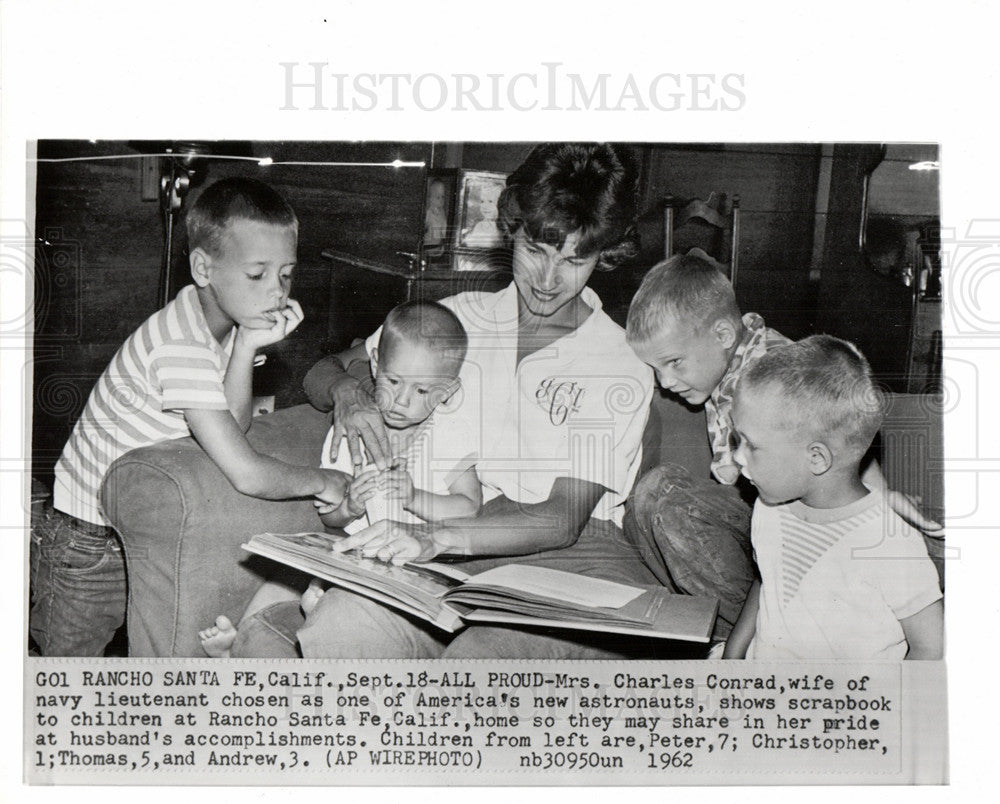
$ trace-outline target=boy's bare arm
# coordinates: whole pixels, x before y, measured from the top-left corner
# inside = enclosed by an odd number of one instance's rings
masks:
[[[437,521],[467,517],[474,517],[479,511],[482,505],[482,486],[473,467],[468,467],[449,487],[449,494],[444,495],[418,489],[414,489],[413,501],[405,508],[425,521]]]
[[[319,514],[321,520],[325,527],[331,528],[342,529],[359,517],[352,515],[348,508],[346,498],[340,505],[333,509]]]
[[[229,409],[243,434],[248,430],[252,421],[252,390],[253,364],[257,351],[234,333],[235,340],[223,384]]]
[[[193,436],[236,489],[244,494],[264,499],[289,499],[299,497],[315,497],[329,503],[341,504],[351,478],[340,471],[292,465],[259,453],[252,447],[229,410],[211,410],[187,409],[184,413]]]
[[[901,620],[899,620],[909,647],[905,660],[935,660],[943,658],[943,601],[939,599],[915,614]]]
[[[741,659],[745,658],[747,650],[755,632],[756,619],[759,606],[760,581],[755,579],[751,586],[737,621],[726,643],[723,654],[723,658]]]
[[[368,470],[350,479],[348,491],[343,500],[338,506],[323,505],[317,501],[321,520],[327,527],[342,529],[352,522],[366,514],[366,502],[377,493],[377,472],[373,470]]]

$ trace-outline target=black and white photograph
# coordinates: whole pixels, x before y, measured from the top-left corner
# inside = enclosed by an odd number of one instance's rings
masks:
[[[941,273],[937,149],[903,144],[438,143],[38,141],[36,280],[29,653],[34,656],[353,660],[943,660],[944,559],[941,415]],[[400,277],[391,268],[426,236],[427,167],[444,155],[471,197],[477,182],[506,174],[492,225],[507,262],[470,287],[459,275]],[[718,203],[722,188],[740,207]]]
[[[33,429],[30,650],[40,656],[236,656],[250,658],[691,658],[723,655],[739,622],[756,657],[799,659],[942,658],[942,478],[926,468],[941,464],[941,273],[937,148],[902,144],[737,144],[477,143],[444,149],[433,143],[41,142],[37,145],[37,277]],[[328,531],[344,534],[341,547],[392,566],[440,559],[472,575],[502,563],[542,566],[704,601],[701,621],[689,624],[691,643],[475,625],[450,638],[396,608],[284,572],[288,562],[254,561],[243,546],[255,534]],[[403,279],[323,257],[330,248],[389,263],[419,242],[426,165],[445,152],[472,196],[490,164],[510,169],[491,226],[508,247],[507,265],[469,289],[458,279]],[[742,215],[678,216],[674,211],[736,187]],[[752,542],[751,510],[755,518],[777,512],[800,524],[772,523],[773,577],[763,572],[764,533]],[[820,445],[796,473],[786,429]],[[861,528],[854,541],[805,525],[839,508],[836,528]],[[780,358],[750,386],[741,377],[773,349]],[[785,461],[772,478],[754,466],[757,451]],[[232,385],[233,359],[243,360],[239,389]],[[773,446],[753,431],[760,426],[780,437]],[[858,608],[868,599],[887,600],[883,610]],[[748,388],[760,387],[760,422]]]
[[[522,7],[486,38],[446,36],[451,4],[419,12],[440,26],[440,48],[408,26],[377,27],[363,10],[316,2],[291,3],[262,57],[239,53],[263,22],[207,9],[196,37],[215,49],[197,56],[230,81],[192,80],[201,62],[156,45],[134,70],[107,70],[145,47],[112,31],[148,31],[107,0],[106,48],[66,66],[82,46],[61,32],[51,58],[10,46],[13,31],[41,30],[40,10],[13,1],[4,12],[5,81],[3,171],[4,521],[11,548],[7,639],[23,712],[9,749],[10,788],[32,798],[48,787],[141,785],[157,796],[182,786],[265,785],[290,797],[307,787],[424,788],[563,786],[584,797],[608,785],[662,796],[677,788],[746,786],[800,795],[818,787],[925,786],[956,795],[982,747],[967,713],[981,713],[986,669],[970,658],[992,629],[984,576],[995,560],[995,427],[988,413],[1000,227],[968,180],[996,173],[980,126],[958,132],[944,120],[967,86],[931,116],[915,86],[947,81],[900,45],[920,24],[882,10],[861,27],[885,46],[833,71],[838,48],[807,53],[818,78],[806,86],[806,42],[767,33],[753,56],[747,39],[708,70],[690,30],[657,56],[649,10],[627,3],[614,24],[571,22],[561,34],[557,11]],[[821,9],[811,24],[789,11],[787,22],[813,35],[854,31],[846,10]],[[607,57],[585,50],[577,32],[628,32]],[[894,95],[873,91],[875,65],[898,72]],[[53,2],[80,31],[99,31],[98,19]]]
[[[453,219],[456,189],[456,174],[452,171],[429,171],[427,175],[424,208],[424,230],[422,242],[422,257],[429,262],[447,255],[454,229]]]

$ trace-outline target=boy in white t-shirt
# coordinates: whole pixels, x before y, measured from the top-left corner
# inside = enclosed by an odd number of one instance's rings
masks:
[[[482,489],[471,464],[456,465],[455,459],[464,457],[440,446],[446,434],[433,435],[431,416],[439,406],[449,401],[462,386],[458,375],[467,350],[467,335],[455,313],[439,303],[412,301],[394,308],[383,323],[378,346],[371,351],[371,369],[374,381],[374,398],[386,427],[394,460],[391,467],[380,473],[374,464],[363,463],[349,487],[348,494],[339,506],[318,505],[323,523],[330,528],[344,528],[350,534],[385,518],[403,522],[434,521],[476,515],[482,503]],[[331,453],[335,430],[331,428],[323,448],[323,466],[351,473],[354,469],[346,439],[341,439],[335,460]],[[432,451],[432,437],[440,444]]]
[[[866,360],[851,344],[823,334],[768,350],[739,380],[732,416],[739,442],[735,457],[743,473],[760,492],[752,515],[751,538],[761,580],[754,582],[724,650],[723,658],[780,659],[941,659],[943,646],[943,604],[936,571],[927,554],[922,535],[895,514],[879,491],[870,491],[860,480],[860,463],[880,425],[883,411]]]
[[[382,326],[378,347],[372,349],[371,360],[375,400],[387,429],[394,459],[390,467],[381,472],[366,463],[357,471],[340,505],[317,504],[321,520],[329,528],[355,533],[369,525],[387,519],[403,522],[437,521],[477,515],[484,497],[471,457],[474,448],[469,434],[448,419],[447,412],[435,428],[431,416],[454,396],[461,386],[458,376],[467,350],[468,335],[452,310],[436,302],[411,301],[392,309]],[[239,632],[227,617],[219,616],[213,626],[199,633],[208,656],[227,657]],[[289,587],[267,582],[249,604],[241,622],[263,608],[296,595]],[[351,473],[354,469],[346,440],[341,440],[336,458],[330,459],[335,430],[331,428],[323,448],[322,466]],[[301,597],[302,608],[307,614],[316,604],[325,587],[315,579]]]

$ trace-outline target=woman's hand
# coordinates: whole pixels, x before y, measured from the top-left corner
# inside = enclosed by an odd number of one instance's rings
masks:
[[[944,529],[941,524],[924,516],[919,507],[921,500],[897,491],[885,489],[883,493],[888,504],[904,521],[925,534],[934,538],[944,538]]]
[[[869,490],[881,492],[888,504],[896,514],[913,527],[934,538],[944,538],[943,525],[924,516],[919,507],[922,500],[918,497],[912,497],[901,492],[889,489],[878,461],[872,459],[861,473],[861,481]]]
[[[381,472],[391,464],[391,450],[383,419],[372,397],[361,383],[349,377],[334,390],[333,431],[330,460],[335,461],[339,450],[341,439],[346,436],[355,474],[364,462],[364,449],[366,448],[371,460]]]
[[[423,562],[431,560],[443,551],[443,547],[435,540],[432,528],[426,523],[410,524],[384,520],[360,531],[336,543],[333,549],[337,552],[345,552],[356,548],[366,557],[376,558],[384,562],[399,565],[410,561]]]

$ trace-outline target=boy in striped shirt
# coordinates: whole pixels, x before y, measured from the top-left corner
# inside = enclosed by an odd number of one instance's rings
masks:
[[[751,525],[751,538],[761,580],[754,582],[724,650],[723,658],[780,659],[940,659],[942,655],[943,604],[936,570],[928,557],[922,535],[893,512],[880,491],[869,489],[861,480],[860,463],[881,423],[882,409],[867,362],[851,344],[823,334],[770,349],[745,372],[738,383],[732,416],[739,443],[734,454],[742,472],[759,490]]]
[[[119,542],[100,509],[98,494],[109,464],[128,451],[165,440],[193,436],[239,492],[268,500],[310,496],[332,505],[342,502],[350,477],[338,471],[289,465],[256,452],[244,436],[250,425],[252,372],[257,350],[282,340],[302,322],[302,308],[289,295],[297,248],[297,218],[288,203],[268,185],[246,178],[229,178],[213,184],[201,194],[186,216],[193,284],[182,288],[175,299],[147,320],[122,346],[97,382],[57,464],[52,507],[32,524],[31,563],[32,603],[29,630],[43,655],[100,655],[124,619],[126,598],[125,569]]]

